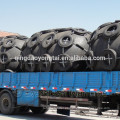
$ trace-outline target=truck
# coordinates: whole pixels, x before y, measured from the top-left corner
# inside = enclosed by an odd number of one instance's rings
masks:
[[[75,106],[75,110],[76,109],[80,106],[81,107],[93,107],[97,108],[97,114],[102,116],[102,112],[107,110],[111,110],[113,109],[118,110],[118,115],[120,115],[120,71],[88,71],[86,72],[20,72],[16,73],[10,72],[1,72],[0,75],[0,110],[2,114],[8,114],[6,115],[14,114],[17,112],[25,112],[29,110],[30,110],[35,114],[44,114],[49,109],[51,105],[55,104],[56,105],[57,113],[66,115],[70,115],[71,106]]]

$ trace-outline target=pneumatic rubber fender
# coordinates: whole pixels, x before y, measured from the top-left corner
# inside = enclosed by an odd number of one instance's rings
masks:
[[[39,39],[37,39],[37,44],[35,43],[36,45],[33,47],[29,46],[31,47],[26,46],[22,53],[22,56],[26,56],[30,54],[31,54],[36,57],[41,57],[41,56],[46,54],[52,56],[56,57],[58,56],[65,55],[70,57],[74,55],[78,55],[80,56],[84,55],[88,48],[88,43],[87,43],[89,39],[90,35],[91,34],[87,31],[83,29],[79,28],[59,28],[57,29],[47,30],[36,33],[39,34]],[[58,65],[58,61],[54,60],[50,64],[51,67],[48,67],[48,71],[56,71],[54,72],[61,71],[70,71],[70,69],[73,70],[72,67],[73,63],[72,65],[73,62],[75,67],[74,66],[75,70],[79,63],[78,61],[72,61],[68,62],[69,64],[70,62],[69,67],[64,68],[63,65],[61,69],[61,66],[62,65]],[[45,69],[41,70],[43,66],[42,66],[43,64],[42,63],[38,69],[38,67],[36,68],[35,66],[35,71],[46,71]],[[39,64],[38,60],[36,63],[37,64],[36,66],[40,65]],[[30,42],[28,40],[27,44]],[[32,39],[32,35],[31,38],[29,40]],[[56,66],[60,66],[60,67],[56,67]],[[82,65],[81,62],[80,64]]]
[[[119,43],[120,37],[120,22],[118,21],[116,22],[114,22],[101,25],[103,26],[97,27],[99,28],[95,31],[96,32],[91,35],[95,37],[91,37],[89,42],[88,42],[90,46],[90,48],[94,53],[94,54],[96,57],[105,56],[104,54],[108,52],[110,52],[110,54],[113,59],[112,63],[110,65],[106,65],[105,62],[106,61],[108,60],[102,61],[100,60],[96,61],[96,63],[93,68],[95,68],[92,70],[99,70],[97,71],[106,70],[120,70],[120,64],[119,66],[120,58],[119,60],[120,54],[120,49],[119,51],[120,45],[120,41]]]
[[[46,35],[44,39],[43,38],[41,45],[42,43],[42,47],[47,49],[51,47],[55,42],[54,40],[55,34],[53,33],[49,33],[51,34]]]
[[[30,48],[36,47],[38,44],[39,39],[40,35],[37,33],[33,35],[32,34],[31,39],[30,37],[27,43],[27,47]]]
[[[30,58],[30,60],[24,61],[25,69],[25,71],[32,72],[34,72],[36,67],[36,61],[34,60],[35,56],[31,54],[30,54],[26,56]]]
[[[25,45],[27,38],[27,37],[19,35],[15,35],[13,36],[9,36],[5,37],[1,40],[3,40],[3,43],[0,47],[0,54],[1,54],[0,58],[1,64],[3,64],[5,69],[10,69],[14,71],[20,71],[21,66],[20,68],[19,65],[20,67],[20,63],[17,59],[16,61],[16,57],[19,57],[21,55],[22,51],[25,46]],[[5,61],[2,60],[4,59]]]
[[[105,37],[109,38],[113,38],[117,37],[120,33],[120,23],[116,23],[112,24],[106,27],[106,28],[103,34],[104,34]]]
[[[102,65],[104,70],[110,70],[110,71],[114,69],[116,65],[117,56],[117,52],[116,54],[115,50],[111,49],[105,49],[103,53],[103,57],[104,55],[106,59],[105,61],[102,61]]]
[[[45,59],[44,60],[40,60],[38,63],[37,70],[39,71],[46,72],[50,72],[52,63],[52,59],[50,55],[48,54],[44,54],[40,57],[44,57]]]

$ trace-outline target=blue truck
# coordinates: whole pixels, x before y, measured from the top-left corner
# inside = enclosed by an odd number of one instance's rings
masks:
[[[97,114],[101,115],[103,111],[114,109],[116,109],[119,111],[120,97],[120,72],[118,71],[107,72],[103,71],[94,72],[90,72],[86,71],[88,72],[26,72],[24,73],[20,72],[16,73],[6,72],[1,72],[0,75],[0,109],[1,113],[6,114],[13,114],[17,112],[25,112],[29,109],[35,114],[43,114],[48,110],[50,105],[52,104],[56,104],[58,108],[57,107],[57,113],[67,115],[71,114],[70,113],[70,109],[63,109],[66,108],[70,108],[71,105],[87,107],[94,107],[98,108],[97,113]],[[120,115],[120,112],[117,114]]]

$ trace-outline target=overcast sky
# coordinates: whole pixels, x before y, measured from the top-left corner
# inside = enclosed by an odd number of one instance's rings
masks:
[[[42,30],[55,28],[66,27],[77,27],[86,29],[90,31],[94,30],[100,25],[107,22],[118,20],[120,19],[120,0],[69,0],[20,0],[0,0],[0,30],[18,33],[25,35],[29,37],[34,33]]]

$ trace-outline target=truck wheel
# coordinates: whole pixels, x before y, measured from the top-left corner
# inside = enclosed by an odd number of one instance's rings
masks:
[[[43,114],[47,112],[48,110],[49,109],[45,109],[42,107],[36,108],[38,107],[32,107],[30,108],[33,113],[36,114]]]
[[[3,93],[0,98],[0,109],[1,113],[8,115],[15,113],[15,102],[12,101],[14,101],[14,97],[10,96],[10,94],[8,93]]]

